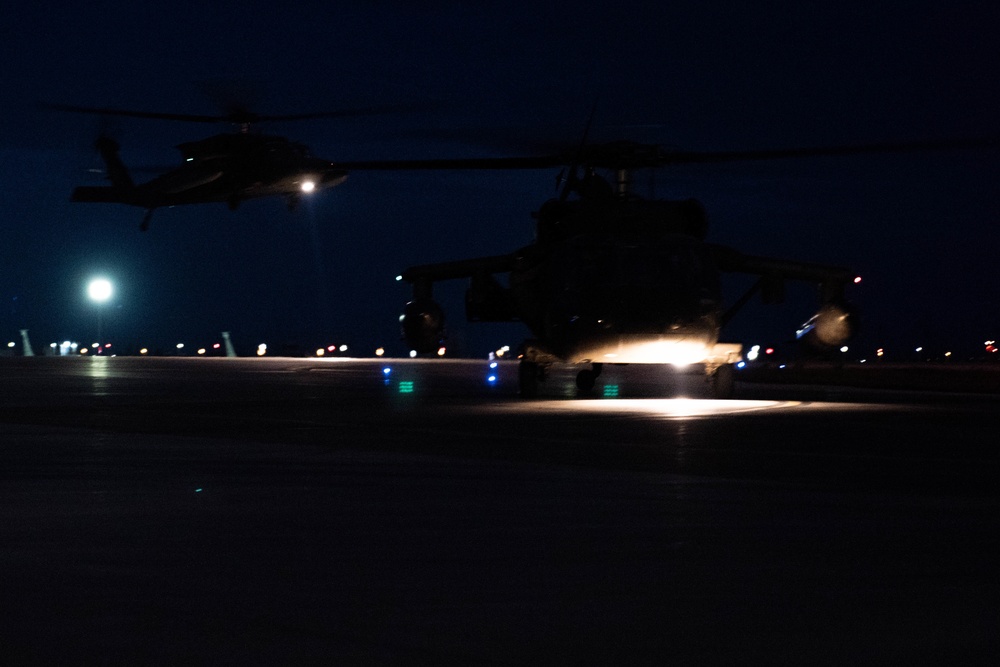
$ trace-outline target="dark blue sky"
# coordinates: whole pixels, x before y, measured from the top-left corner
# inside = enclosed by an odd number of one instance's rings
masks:
[[[0,257],[0,336],[15,341],[18,328],[30,328],[35,347],[66,338],[86,341],[95,334],[95,312],[84,296],[85,279],[100,272],[113,278],[118,292],[105,311],[105,332],[122,343],[205,345],[226,329],[241,347],[347,340],[366,353],[380,343],[399,352],[397,316],[409,293],[392,278],[411,264],[507,252],[532,240],[531,212],[554,193],[555,173],[359,173],[290,214],[281,200],[248,202],[233,214],[222,205],[159,210],[148,233],[137,230],[143,212],[125,206],[70,204],[72,186],[101,181],[87,170],[100,164],[89,146],[102,128],[116,134],[127,165],[171,165],[179,159],[173,145],[227,129],[123,118],[106,125],[96,118],[38,111],[39,102],[215,114],[211,81],[237,81],[254,92],[255,111],[289,113],[383,104],[413,104],[418,111],[352,120],[312,121],[262,128],[308,143],[315,154],[335,160],[511,154],[543,142],[576,142],[597,99],[595,139],[643,139],[689,150],[776,148],[869,141],[998,135],[1000,10],[985,3],[847,2],[817,5],[796,2],[736,3],[585,2],[548,8],[533,3],[359,2],[340,8],[331,3],[87,3],[56,10],[28,3],[5,12],[0,43],[0,179],[5,209]],[[661,170],[655,178],[657,197],[699,197],[710,211],[711,239],[754,253],[852,266],[866,279],[855,295],[866,324],[857,346],[976,345],[1000,334],[1000,293],[995,284],[996,229],[1000,216],[1000,152],[979,151],[805,160]],[[779,309],[749,308],[734,321],[729,336],[749,342],[786,340],[811,311],[806,288]],[[474,353],[521,339],[519,326],[473,328],[462,321],[462,284],[437,290],[448,312],[452,337]]]

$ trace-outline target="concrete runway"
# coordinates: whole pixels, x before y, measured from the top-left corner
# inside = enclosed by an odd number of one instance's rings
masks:
[[[540,401],[517,399],[514,364],[455,361],[35,357],[0,359],[0,556],[4,610],[0,640],[8,664],[310,664],[909,663],[993,663],[1000,644],[1000,579],[997,575],[1000,398],[984,395],[907,393],[739,384],[738,401],[702,401],[697,379],[667,379],[654,369],[607,369],[593,399],[574,399],[571,372],[553,374]]]

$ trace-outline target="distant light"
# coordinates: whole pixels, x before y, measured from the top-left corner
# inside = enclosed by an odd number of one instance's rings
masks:
[[[952,352],[950,351],[946,351],[944,355],[945,357],[949,357],[952,356]]]
[[[197,350],[197,354],[199,355],[203,355],[207,352],[206,348],[200,348]]]
[[[80,349],[80,353],[81,355],[89,353],[88,352],[88,348],[85,347]]]
[[[302,192],[307,193],[314,192],[316,185],[315,181],[310,180],[306,180],[302,182],[301,187]]]
[[[395,278],[396,282],[401,281],[403,280],[403,276],[401,275],[397,275]]]
[[[184,344],[182,343],[178,343],[175,347],[179,350],[184,348]]]
[[[738,369],[742,369],[746,367],[746,363],[745,361],[741,361],[736,364],[736,368]]]
[[[915,352],[917,352],[918,353],[923,351],[923,347],[917,347],[916,349],[915,347]]]
[[[391,368],[389,367],[384,367],[382,370],[383,374],[385,375],[389,375],[391,372]]]
[[[379,357],[383,356],[385,352],[384,348],[380,347],[375,350],[375,355]]]
[[[335,345],[329,345],[326,349],[330,352],[334,352],[337,349]]]
[[[856,284],[860,284],[862,281],[862,277],[860,276],[856,276],[853,281],[855,285]]]
[[[106,301],[111,298],[113,291],[110,281],[104,278],[98,278],[91,281],[88,286],[88,295],[92,300],[100,303]]]
[[[221,345],[220,343],[216,343],[212,345],[213,349],[220,349]]]
[[[846,345],[845,345],[840,348],[840,352],[845,353],[849,351],[849,347]]]
[[[410,358],[414,358],[417,357],[417,353],[418,354],[416,350],[410,350],[409,354]]]
[[[317,357],[321,357],[325,355],[326,350],[323,348],[318,348],[315,353]]]
[[[497,368],[498,364],[498,362],[494,361],[489,364],[490,369],[491,368]]]
[[[139,352],[141,355],[145,355],[148,353],[148,349],[144,347],[142,348],[141,348]]]
[[[780,366],[779,364],[779,369],[785,369],[786,367],[786,365],[785,364],[781,364]]]
[[[437,355],[440,356],[444,356],[446,353],[446,348],[443,346],[437,350]]]
[[[770,347],[769,347],[765,349],[765,353],[766,355],[770,355],[774,353],[775,352],[774,348]]]
[[[344,344],[339,347],[339,351],[341,352],[345,352],[348,350],[348,346],[345,344]]]
[[[7,346],[8,348],[12,348],[16,346],[15,342],[9,342]]]
[[[492,374],[487,377],[487,382],[490,384],[495,384],[497,380],[497,376],[493,374]]]
[[[877,357],[881,357],[884,356],[884,350],[883,348],[879,348],[878,350],[877,348],[876,355]]]
[[[256,356],[262,356],[266,355],[267,349],[267,345],[263,343],[262,343],[258,345],[256,354],[258,355]]]

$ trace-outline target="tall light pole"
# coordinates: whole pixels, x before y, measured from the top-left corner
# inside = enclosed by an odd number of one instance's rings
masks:
[[[102,304],[110,299],[113,293],[113,287],[109,280],[105,278],[94,278],[88,285],[87,292],[90,299],[96,303],[97,317],[97,342],[99,346],[103,346],[101,338],[102,334],[101,327],[102,310],[101,309]]]

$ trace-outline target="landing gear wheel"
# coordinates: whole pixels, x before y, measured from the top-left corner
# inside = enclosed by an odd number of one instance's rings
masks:
[[[536,398],[538,391],[538,383],[542,372],[537,363],[522,360],[519,364],[518,371],[519,371],[518,380],[519,393],[522,398]]]
[[[713,397],[717,399],[730,399],[734,396],[735,390],[735,375],[733,366],[727,364],[719,367],[708,378],[711,388]]]
[[[586,394],[591,392],[595,385],[596,380],[600,375],[604,365],[600,363],[593,363],[591,369],[586,369],[582,370],[577,374],[576,383],[578,390],[582,393]]]
[[[585,369],[579,372],[576,377],[576,385],[580,393],[589,394],[593,389],[595,385],[597,375],[594,371]]]

